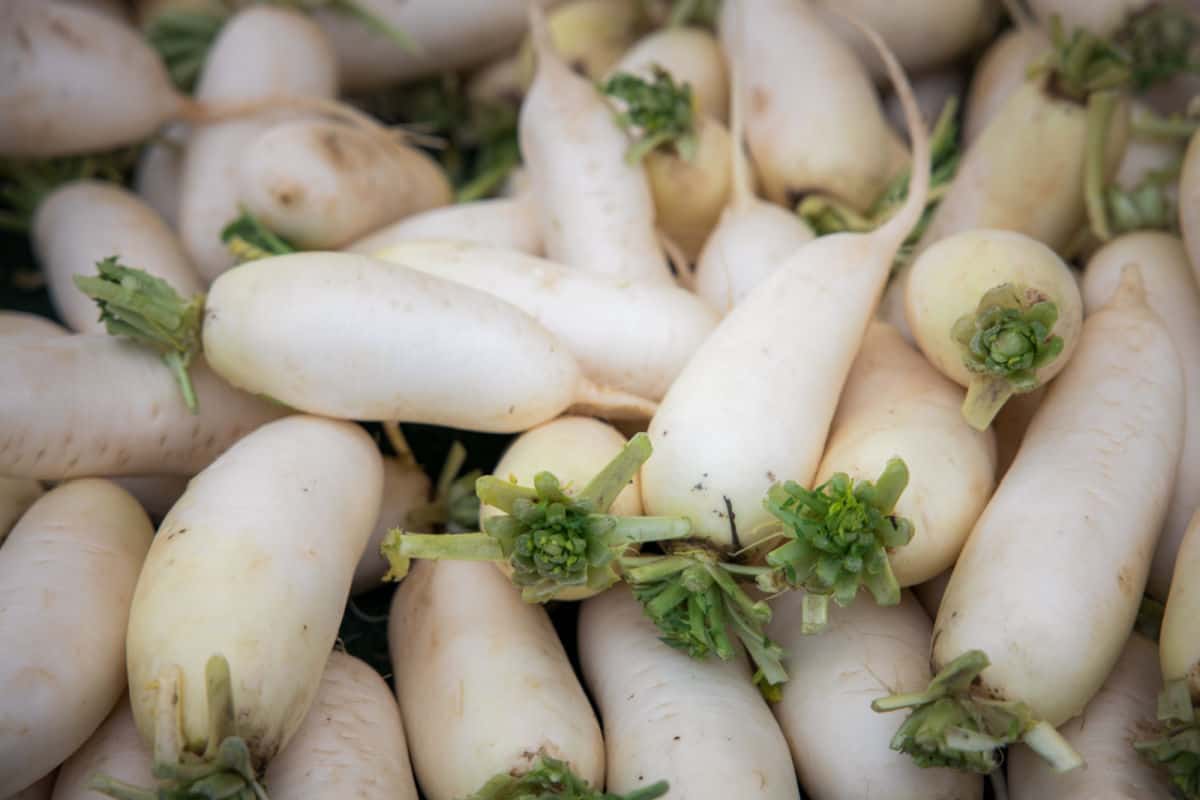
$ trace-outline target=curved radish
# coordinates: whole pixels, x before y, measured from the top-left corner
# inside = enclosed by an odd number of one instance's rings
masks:
[[[750,679],[751,673],[744,659],[699,662],[658,640],[659,634],[626,588],[617,587],[583,603],[578,625],[579,653],[585,679],[603,719],[607,767],[606,785],[609,792],[634,792],[664,778],[670,786],[670,796],[795,800],[799,794],[786,742],[761,695]]]
[[[388,570],[388,561],[381,555],[380,546],[391,527],[405,526],[409,514],[429,505],[430,481],[422,469],[410,460],[386,457],[382,461],[384,478],[381,503],[374,528],[355,571],[350,594],[355,595],[378,587]]]
[[[798,592],[790,592],[774,600],[776,615],[768,629],[789,653],[788,665],[791,676],[773,710],[788,741],[801,785],[814,800],[868,799],[882,791],[895,800],[981,800],[983,783],[979,778],[945,769],[921,769],[887,747],[894,730],[891,720],[871,711],[869,700],[892,692],[919,689],[929,682],[928,641],[933,628],[929,618],[911,594],[905,592],[898,607],[884,608],[863,600],[830,612],[830,624],[818,641],[807,640],[802,632],[803,602]]]
[[[976,66],[967,96],[962,142],[968,147],[974,144],[1011,97],[1027,82],[1029,68],[1045,58],[1051,49],[1051,43],[1045,32],[1035,25],[1022,24],[1002,34],[989,46]]]
[[[460,203],[415,214],[374,232],[346,246],[344,250],[373,256],[398,243],[416,240],[440,239],[470,242],[491,247],[518,251],[533,255],[541,255],[543,251],[542,236],[533,204],[527,193],[512,197],[504,197]]]
[[[53,800],[96,800],[102,795],[88,785],[99,773],[132,786],[150,785],[154,779],[152,772],[152,754],[140,738],[127,697],[122,697],[117,706],[86,743],[64,762],[54,786]]]
[[[119,700],[125,687],[123,643],[134,585],[154,533],[149,520],[133,498],[106,480],[81,480],[65,484],[46,494],[27,511],[0,550],[0,647],[6,655],[0,664],[0,797],[20,791],[47,774],[87,740]]]
[[[1128,264],[1140,266],[1149,306],[1161,317],[1181,358],[1187,402],[1184,439],[1176,480],[1163,530],[1150,571],[1146,593],[1162,601],[1167,597],[1176,554],[1200,494],[1200,292],[1191,274],[1186,253],[1179,238],[1164,233],[1145,232],[1126,235],[1112,241],[1092,257],[1084,274],[1084,302],[1089,311],[1101,307],[1117,285],[1121,271]]]
[[[61,336],[42,341],[0,339],[0,474],[52,480],[89,475],[195,474],[244,434],[289,412],[283,406],[234,390],[201,362],[192,364],[191,379],[204,408],[193,416],[179,397],[179,388],[158,357],[135,346],[104,336]]]
[[[1105,309],[1087,318],[1076,355],[1050,389],[1013,464],[971,534],[953,572],[939,610],[932,638],[932,665],[939,673],[927,692],[894,696],[875,703],[876,710],[915,707],[892,744],[923,762],[988,772],[996,766],[995,748],[1021,738],[1060,771],[1079,766],[1080,758],[1052,729],[1082,712],[1116,663],[1135,619],[1175,471],[1183,428],[1183,386],[1179,360],[1165,327],[1146,305],[1136,266],[1124,272],[1121,286]]]
[[[524,603],[510,583],[490,564],[444,561],[416,564],[397,591],[391,607],[388,632],[396,692],[407,729],[413,763],[421,790],[431,800],[456,800],[476,792],[493,776],[506,773],[519,775],[533,766],[540,755],[564,760],[577,775],[597,786],[604,780],[604,748],[599,725],[543,607]]]
[[[375,132],[323,120],[297,120],[279,123],[256,138],[242,152],[236,177],[241,207],[301,250],[336,249],[402,217],[453,202],[452,188],[441,167],[430,157],[415,148],[381,140]]]
[[[267,770],[264,779],[273,798],[354,798],[358,800],[418,800],[400,714],[388,686],[374,670],[363,661],[335,650],[330,654],[313,704],[296,734]]]
[[[115,256],[165,280],[188,296],[200,291],[204,285],[183,251],[180,241],[159,215],[132,193],[114,184],[91,181],[79,181],[67,184],[48,195],[36,210],[31,231],[33,246],[46,278],[51,298],[61,318],[74,330],[84,333],[103,333],[105,329],[93,300],[77,288],[73,281],[75,275],[94,275],[97,261]]]
[[[693,27],[668,27],[650,33],[640,39],[624,53],[612,71],[634,74],[647,79],[653,77],[653,67],[658,66],[673,76],[678,83],[690,85],[700,114],[707,114],[721,123],[728,119],[729,89],[724,60],[719,43],[709,31]]]
[[[438,241],[411,241],[372,254],[377,258],[483,291],[522,309],[561,341],[577,359],[585,374],[597,383],[653,399],[661,398],[694,352],[717,324],[717,316],[693,294],[677,287],[633,283],[568,269],[549,261],[509,251],[458,242]]]
[[[628,139],[614,121],[613,111],[589,81],[575,74],[554,50],[543,14],[531,5],[531,26],[538,63],[535,79],[522,103],[518,128],[521,148],[531,182],[530,194],[539,209],[546,253],[550,258],[577,269],[634,281],[665,283],[673,281],[654,229],[654,200],[642,165],[626,161]]]
[[[383,477],[379,453],[369,436],[355,424],[297,415],[266,425],[230,448],[190,482],[187,490],[162,522],[139,578],[130,614],[127,643],[130,700],[142,739],[155,749],[155,773],[185,787],[198,777],[180,760],[186,754],[220,774],[250,783],[295,734],[315,697],[357,565],[379,511]]]
[[[0,310],[0,337],[17,336],[31,336],[39,338],[45,338],[69,335],[68,331],[56,322],[46,317],[32,313],[8,310]]]

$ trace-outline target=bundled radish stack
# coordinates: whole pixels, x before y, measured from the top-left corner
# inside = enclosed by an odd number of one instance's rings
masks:
[[[0,12],[0,800],[343,800],[999,800],[1200,799],[1200,102],[1200,9],[1181,0],[1018,0],[889,4],[812,0],[8,0]]]

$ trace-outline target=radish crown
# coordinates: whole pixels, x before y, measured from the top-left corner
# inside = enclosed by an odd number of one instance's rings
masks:
[[[113,256],[98,262],[98,276],[74,276],[75,285],[100,305],[100,317],[110,335],[125,337],[158,351],[178,382],[188,408],[195,414],[198,409],[198,404],[188,371],[191,361],[201,348],[200,329],[205,298],[199,294],[185,301],[167,282],[144,271],[123,265]]]
[[[44,199],[56,189],[71,182],[87,180],[107,181],[118,185],[123,184],[136,163],[140,152],[140,146],[130,146],[106,152],[46,159],[0,159],[0,229],[25,234],[29,232],[33,217]]]
[[[272,231],[268,227],[247,211],[243,209],[241,214],[222,229],[220,237],[239,264],[268,257],[298,252],[298,248]]]
[[[660,67],[654,66],[652,82],[628,73],[618,73],[609,78],[602,88],[603,92],[617,101],[621,109],[617,115],[618,124],[635,137],[626,154],[627,161],[632,164],[641,161],[647,154],[660,147],[670,146],[682,159],[693,160],[698,146],[695,124],[695,108],[690,84],[676,84],[670,74]]]
[[[909,474],[903,459],[891,458],[877,481],[853,480],[845,473],[838,473],[812,491],[792,481],[770,487],[762,505],[783,524],[784,536],[790,540],[766,554],[767,564],[779,571],[788,586],[805,589],[803,604],[803,633],[817,633],[826,626],[829,597],[844,607],[856,598],[860,585],[865,585],[879,605],[898,605],[901,590],[889,563],[888,550],[909,543],[914,531],[911,521],[892,513],[908,482]]]
[[[891,740],[891,749],[910,754],[920,767],[947,767],[984,774],[993,771],[1000,763],[1000,748],[1022,740],[1060,772],[1082,765],[1081,758],[1050,724],[1037,719],[1027,705],[1018,701],[1003,701],[972,696],[971,687],[991,662],[983,651],[971,650],[950,662],[935,676],[924,692],[892,695],[872,702],[872,709],[878,713],[908,708],[914,709]]]
[[[1195,800],[1200,797],[1200,731],[1186,678],[1168,682],[1159,697],[1157,716],[1161,726],[1161,737],[1133,742],[1135,749],[1150,761],[1159,765],[1167,770],[1174,785],[1187,800]]]
[[[653,800],[666,794],[670,785],[665,781],[660,781],[624,795],[600,792],[591,788],[588,783],[574,774],[566,762],[541,754],[528,771],[520,775],[502,773],[489,780],[481,789],[464,800]]]
[[[1037,292],[1006,283],[989,290],[981,299],[976,311],[959,318],[950,333],[960,346],[965,366],[977,377],[970,382],[962,413],[970,425],[984,431],[1003,405],[1013,394],[1031,391],[1039,386],[1036,372],[1057,358],[1064,348],[1063,338],[1052,333],[1058,317],[1057,306]]]

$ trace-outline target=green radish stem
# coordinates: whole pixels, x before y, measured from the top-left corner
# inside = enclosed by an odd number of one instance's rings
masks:
[[[157,350],[179,383],[186,404],[193,413],[197,412],[198,404],[188,371],[191,361],[200,350],[200,328],[204,301],[203,294],[185,300],[165,281],[140,270],[124,266],[113,256],[98,262],[98,276],[74,276],[74,282],[78,288],[96,301],[100,308],[100,318],[111,335],[126,337]]]
[[[985,430],[1001,407],[1013,394],[1031,391],[1039,385],[1035,372],[1058,357],[1064,346],[1062,338],[1052,333],[1058,316],[1057,306],[1051,301],[1032,297],[1020,287],[1005,283],[992,289],[983,296],[975,312],[963,316],[954,325],[951,336],[960,344],[965,365],[976,377],[970,382],[963,406],[964,418],[976,429]]]
[[[666,794],[669,787],[667,781],[660,781],[624,795],[599,792],[573,773],[567,763],[541,753],[528,771],[518,776],[504,773],[491,779],[477,792],[463,800],[538,800],[544,799],[567,800],[654,800]]]
[[[772,486],[762,504],[782,525],[787,542],[767,553],[767,564],[778,571],[788,586],[804,589],[803,621],[804,633],[817,633],[826,626],[829,597],[844,607],[854,600],[861,585],[866,587],[879,605],[898,605],[901,591],[888,559],[888,550],[907,544],[913,536],[913,525],[908,519],[892,515],[896,504],[907,485],[909,476],[906,464],[900,458],[892,458],[876,481],[852,480],[846,473],[836,473],[825,483],[810,491],[792,481]]]
[[[991,773],[1000,763],[999,749],[1020,740],[1036,751],[1058,771],[1066,771],[1082,764],[1080,757],[1052,726],[1036,718],[1028,706],[1018,701],[1001,701],[970,696],[971,685],[991,662],[982,651],[972,649],[950,662],[933,679],[924,692],[896,694],[874,701],[871,708],[877,712],[913,709],[891,742],[891,749],[910,754],[921,767],[948,767],[985,774]]]
[[[479,470],[473,470],[465,474],[460,475],[467,453],[465,447],[457,440],[452,443],[434,488],[434,498],[429,504],[415,509],[408,514],[405,525],[417,529],[426,529],[438,524],[451,532],[473,531],[479,528],[480,501],[475,492],[475,485],[481,474]]]
[[[395,580],[406,576],[411,558],[505,561],[512,569],[512,579],[527,602],[545,602],[569,587],[607,588],[618,580],[618,558],[631,544],[683,538],[690,533],[690,523],[684,518],[654,517],[615,517],[606,512],[652,451],[648,435],[639,434],[575,496],[567,495],[554,475],[545,471],[535,475],[533,487],[524,487],[489,475],[479,478],[475,487],[480,501],[506,513],[485,520],[483,532],[435,535],[407,533],[398,529],[389,532],[381,548],[391,567],[388,577]]]
[[[1157,715],[1161,729],[1161,737],[1133,742],[1135,749],[1151,762],[1161,765],[1167,770],[1174,785],[1187,800],[1195,800],[1200,797],[1200,731],[1187,682],[1186,678],[1168,682],[1159,697]]]
[[[618,124],[635,137],[627,152],[626,157],[630,164],[638,163],[649,153],[660,147],[670,147],[681,157],[689,161],[694,159],[697,147],[695,108],[690,84],[677,85],[667,71],[657,66],[653,68],[653,82],[629,73],[618,73],[609,78],[602,87],[602,92],[619,102],[620,109],[617,114]]]
[[[220,235],[222,240],[237,260],[239,264],[268,257],[298,252],[298,248],[272,231],[249,212],[243,209],[241,214],[223,228]]]
[[[1200,26],[1194,14],[1181,7],[1162,2],[1134,15],[1112,38],[1128,54],[1133,74],[1133,87],[1140,92],[1184,72],[1200,73],[1200,63],[1196,46],[1200,33]]]

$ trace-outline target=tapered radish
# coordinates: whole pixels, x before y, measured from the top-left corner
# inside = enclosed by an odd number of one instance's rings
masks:
[[[190,482],[188,489],[161,524],[139,579],[130,614],[126,651],[131,703],[143,740],[155,750],[155,774],[182,790],[207,772],[252,787],[263,769],[295,734],[315,697],[357,565],[379,510],[383,478],[379,453],[369,436],[355,424],[297,415],[266,425],[230,448]]]
[[[184,492],[190,477],[189,475],[132,475],[110,478],[116,484],[130,493],[154,520],[160,520],[170,509]]]
[[[699,111],[723,123],[728,117],[729,89],[724,60],[719,44],[710,32],[694,27],[668,27],[648,34],[627,50],[612,71],[634,74],[644,78],[652,78],[655,65],[673,76],[678,83],[690,85]]]
[[[1181,458],[1169,508],[1147,582],[1147,593],[1162,601],[1167,597],[1176,554],[1192,513],[1200,502],[1200,294],[1189,268],[1186,252],[1178,238],[1165,233],[1146,232],[1127,235],[1114,240],[1091,258],[1084,276],[1084,302],[1089,311],[1102,307],[1118,283],[1121,270],[1128,264],[1140,266],[1149,306],[1162,318],[1181,357],[1187,401],[1185,427]]]
[[[520,145],[531,181],[531,195],[539,210],[546,253],[550,258],[574,268],[633,281],[669,283],[672,279],[654,230],[654,201],[642,165],[626,160],[628,140],[614,120],[613,111],[589,81],[572,72],[553,47],[543,14],[531,5],[532,36],[537,58],[537,74],[521,107],[519,126]]]
[[[243,152],[236,175],[241,206],[277,234],[304,250],[336,249],[406,215],[451,203],[453,190],[440,165],[418,149],[381,139],[376,132],[322,120],[298,120],[280,123],[253,140]]]
[[[1193,134],[1185,155],[1179,180],[1179,216],[1180,226],[1196,281],[1200,284],[1200,134]]]
[[[883,471],[891,457],[902,457],[910,473],[909,485],[895,505],[894,514],[911,520],[916,531],[910,542],[887,555],[899,587],[922,583],[953,565],[968,534],[991,495],[995,482],[995,446],[992,434],[971,429],[960,417],[961,391],[940,375],[889,326],[876,322],[871,325],[845,385],[816,478],[818,484],[830,479],[837,472],[845,472],[854,478],[873,479]]]
[[[145,786],[153,782],[152,767],[153,760],[151,751],[140,738],[127,697],[122,697],[117,706],[86,743],[64,762],[54,786],[53,800],[97,800],[102,795],[88,785],[98,774],[134,786]]]
[[[805,640],[802,631],[803,603],[799,593],[792,592],[776,599],[770,631],[790,654],[788,665],[791,676],[773,710],[787,739],[801,784],[813,800],[869,800],[882,791],[895,800],[979,800],[982,796],[981,778],[943,769],[920,769],[906,757],[887,748],[894,730],[891,720],[872,711],[868,700],[898,691],[919,689],[929,682],[928,644],[932,626],[929,618],[911,594],[905,593],[897,607],[885,609],[863,599],[831,612],[830,625],[817,641]]]
[[[741,654],[734,660],[698,662],[658,640],[659,634],[626,588],[618,587],[584,602],[578,623],[579,651],[584,677],[604,722],[604,743],[607,755],[606,789],[615,792],[632,792],[664,779],[670,786],[670,797],[776,798],[794,800],[800,795],[784,737],[751,679],[751,672]]]
[[[829,194],[860,210],[865,210],[907,158],[904,148],[886,121],[872,82],[853,51],[829,28],[823,16],[810,1],[768,0],[752,3],[726,3],[719,30],[724,48],[746,88],[746,133],[750,153],[769,200],[790,205],[809,193]]]
[[[1067,364],[1077,344],[1082,323],[1082,298],[1069,268],[1049,247],[1026,235],[1003,230],[980,229],[949,236],[923,252],[913,264],[906,281],[906,319],[920,350],[940,372],[968,389],[961,411],[969,424],[981,430],[988,428],[997,411],[1013,394],[1031,391],[1055,377]]]
[[[34,502],[43,495],[44,491],[40,483],[32,479],[0,477],[0,543],[1,545],[17,521]]]
[[[67,330],[49,318],[40,315],[24,312],[5,310],[0,310],[0,337],[17,336],[32,336],[38,338],[57,337],[70,334]]]
[[[1139,729],[1148,709],[1152,709],[1161,683],[1156,650],[1153,642],[1135,632],[1126,643],[1119,659],[1103,685],[1079,716],[1062,726],[1060,733],[1084,759],[1088,767],[1065,774],[1056,773],[1024,745],[1016,745],[1008,751],[1008,789],[1013,800],[1093,800],[1102,796],[1127,800],[1169,800],[1172,795],[1167,777],[1144,762],[1130,745],[1143,731]]]
[[[32,242],[47,281],[50,296],[61,318],[74,330],[84,333],[103,333],[105,329],[94,301],[75,286],[74,275],[94,275],[97,261],[115,256],[167,281],[189,296],[202,289],[202,282],[184,252],[179,239],[156,212],[127,190],[109,183],[79,181],[67,184],[48,195],[38,208],[33,220]]]
[[[52,480],[91,475],[195,474],[244,434],[289,412],[281,405],[234,390],[201,362],[192,364],[191,381],[202,404],[201,413],[193,416],[179,396],[179,387],[156,355],[106,336],[65,336],[41,341],[0,339],[0,474]]]
[[[388,686],[376,672],[364,662],[345,653],[335,651],[329,656],[313,705],[290,743],[271,764],[263,778],[271,795],[281,800],[324,797],[355,798],[359,800],[418,800],[400,714]]]
[[[987,773],[997,765],[995,748],[1019,739],[1032,746],[1059,771],[1080,765],[1080,757],[1052,729],[1082,712],[1117,661],[1135,619],[1174,476],[1183,429],[1183,385],[1179,360],[1164,325],[1146,305],[1137,267],[1131,267],[1106,309],[1087,318],[1077,352],[1048,392],[1012,465],[967,541],[942,600],[932,636],[932,665],[939,673],[926,692],[896,695],[874,703],[877,710],[916,708],[894,738],[893,746],[914,756],[920,764],[950,765]]]
[[[963,135],[964,145],[971,146],[1014,94],[1027,82],[1029,69],[1049,54],[1051,47],[1050,40],[1042,29],[1033,24],[1022,24],[1001,34],[986,50],[975,69],[967,97]]]
[[[380,546],[390,528],[407,526],[409,516],[429,504],[430,481],[422,469],[410,459],[398,458],[383,458],[383,480],[382,501],[373,530],[356,569],[352,583],[351,594],[355,595],[378,587],[388,569],[388,561],[381,555]]]
[[[392,603],[388,631],[395,688],[410,745],[413,764],[422,792],[431,800],[455,800],[474,793],[496,774],[523,774],[543,755],[564,761],[580,777],[595,785],[603,785],[605,757],[600,727],[543,607],[524,603],[509,582],[489,564],[447,561],[417,564],[401,584]]]
[[[107,480],[82,480],[63,484],[40,499],[25,514],[0,549],[0,647],[6,655],[0,662],[0,797],[20,791],[47,774],[87,740],[119,700],[125,687],[123,643],[134,585],[154,533],[149,520],[133,498]]]
[[[490,247],[450,241],[411,241],[374,253],[375,257],[494,295],[528,313],[567,347],[587,376],[598,383],[652,399],[661,398],[690,357],[717,324],[716,314],[691,293],[673,286],[648,285],[583,273],[539,258]]]
[[[460,203],[415,214],[374,232],[342,249],[367,255],[374,255],[398,243],[414,240],[435,239],[464,241],[541,256],[543,250],[541,233],[532,201],[526,193],[513,196]]]

